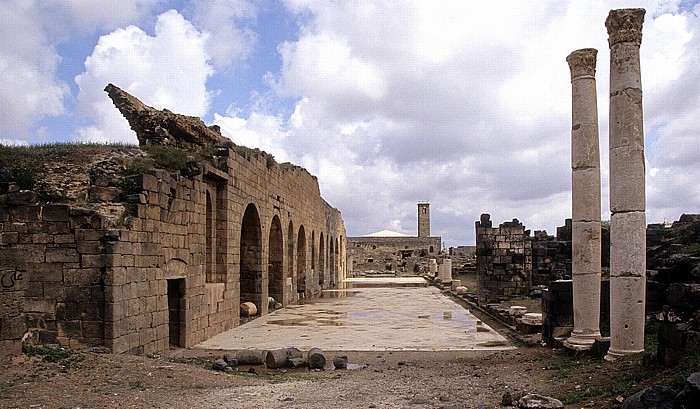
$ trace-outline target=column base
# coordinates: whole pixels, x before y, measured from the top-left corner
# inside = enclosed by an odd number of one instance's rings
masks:
[[[644,349],[638,350],[620,350],[612,349],[613,348],[609,349],[607,355],[603,358],[607,361],[614,361],[619,358],[624,356],[631,355],[644,352]]]
[[[582,334],[574,332],[563,344],[566,348],[571,349],[577,351],[582,351],[591,349],[596,339],[603,338],[598,330],[594,333],[586,334]]]

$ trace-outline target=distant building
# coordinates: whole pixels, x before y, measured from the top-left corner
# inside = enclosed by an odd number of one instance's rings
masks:
[[[427,263],[428,258],[436,258],[440,252],[442,240],[440,236],[430,237],[430,214],[429,203],[422,202],[418,204],[418,237],[386,230],[357,237],[347,237],[348,243],[347,252],[353,269],[367,271],[373,270],[378,271],[391,270],[389,271],[408,272],[417,271],[422,263]]]

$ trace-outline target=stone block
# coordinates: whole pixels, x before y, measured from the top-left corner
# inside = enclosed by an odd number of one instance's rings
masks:
[[[627,276],[643,277],[646,273],[646,217],[644,212],[630,212],[628,213],[613,213],[611,216],[610,239],[610,277]]]
[[[73,235],[71,234],[59,234],[53,236],[53,242],[57,244],[71,244],[75,243],[75,239]]]
[[[29,281],[34,282],[63,282],[63,264],[54,262],[55,263],[46,263],[35,265],[34,264],[31,270],[27,272],[26,276]]]
[[[619,43],[615,45],[614,52],[611,51],[610,91],[612,96],[619,95],[619,92],[629,89],[636,89],[641,91],[641,83],[639,45],[631,43]],[[635,99],[630,103],[638,104],[641,110],[641,98],[637,103]]]
[[[38,313],[55,314],[56,310],[56,300],[48,298],[42,298],[26,297],[25,300],[25,307],[24,312],[29,313],[33,312]]]
[[[7,268],[23,270],[27,269],[27,261],[26,254],[22,248],[12,247],[0,247],[0,260],[3,260],[2,268]]]
[[[81,325],[82,327],[82,336],[86,338],[99,339],[104,339],[104,324],[100,321],[83,321]]]
[[[102,249],[101,250],[102,245],[100,241],[96,240],[79,240],[76,245],[77,252],[83,255],[88,254],[100,254]]]
[[[598,124],[595,122],[583,123],[578,124],[578,128],[572,129],[572,139],[571,166],[573,170],[580,170],[588,168],[599,169],[600,163],[599,140]]]
[[[645,316],[645,277],[611,277],[610,284],[611,303],[610,310],[611,354],[629,354],[643,351]]]
[[[599,221],[601,217],[601,203],[600,172],[599,168],[588,168],[584,169],[575,169],[572,173],[572,221]]]
[[[100,254],[81,254],[80,257],[80,266],[83,268],[98,268],[106,266],[106,260],[104,255]]]
[[[69,207],[68,205],[54,204],[46,204],[42,209],[42,221],[65,222],[69,221],[68,211]]]
[[[0,322],[0,339],[4,340],[15,339],[21,339],[28,329],[26,319],[24,316],[20,316],[16,317],[3,317]]]
[[[6,208],[7,212],[6,216],[8,220],[11,220],[16,223],[21,223],[38,222],[40,219],[41,209],[39,206],[31,205],[24,206],[12,206]]]
[[[75,249],[71,248],[47,248],[46,253],[46,263],[76,263],[80,262],[80,257]]]
[[[639,146],[624,146],[610,149],[610,209],[613,214],[619,212],[644,211],[646,206],[645,195],[645,174],[644,151],[643,145]]]
[[[91,210],[86,209],[74,208],[69,208],[69,214],[70,224],[72,229],[101,229],[103,226],[103,217],[97,213]]]
[[[601,237],[600,222],[587,222],[573,221],[572,232],[572,262],[573,274],[584,274],[599,273],[601,268]]]
[[[19,242],[19,233],[17,232],[0,232],[0,245],[4,245],[15,244]]]
[[[7,205],[21,205],[34,204],[38,202],[38,195],[36,192],[28,190],[20,190],[22,191],[7,193]],[[40,208],[36,206],[30,206],[36,208],[37,211]]]

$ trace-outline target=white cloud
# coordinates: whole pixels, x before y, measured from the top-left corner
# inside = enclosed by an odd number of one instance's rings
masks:
[[[278,162],[285,162],[290,160],[284,148],[284,140],[287,135],[287,133],[281,131],[283,119],[279,117],[253,112],[247,119],[236,116],[225,116],[215,113],[213,123],[220,126],[222,134],[230,139],[236,144],[253,148],[257,148],[273,155]]]
[[[11,138],[29,138],[30,130],[41,117],[65,114],[64,100],[69,93],[67,85],[56,78],[56,72],[60,57],[53,46],[47,42],[42,31],[40,16],[33,2],[19,1],[0,2],[0,84],[0,137]]]
[[[206,80],[214,73],[204,49],[206,36],[198,31],[174,9],[158,16],[154,36],[150,36],[140,28],[132,25],[101,37],[91,56],[85,60],[86,71],[75,78],[80,90],[78,96],[79,113],[92,119],[95,124],[78,130],[77,137],[82,140],[119,141],[136,142],[135,134],[129,130],[126,122],[103,90],[108,83],[113,83],[129,92],[147,104],[159,109],[164,108],[186,115],[203,116],[208,112],[211,95],[206,88]]]
[[[342,210],[350,234],[357,235],[384,228],[415,226],[415,204],[420,200],[430,200],[434,208],[433,232],[445,236],[450,244],[474,242],[473,223],[482,212],[491,213],[495,224],[517,217],[531,229],[547,229],[552,235],[570,214],[570,79],[565,57],[576,48],[598,48],[598,85],[604,209],[607,213],[607,190],[608,44],[604,22],[610,8],[643,7],[648,8],[642,52],[647,128],[661,129],[650,155],[652,166],[659,166],[657,175],[649,180],[652,193],[663,176],[669,174],[669,162],[696,162],[698,133],[669,112],[689,112],[684,118],[698,118],[693,98],[698,82],[698,44],[689,45],[692,31],[700,27],[695,17],[677,7],[680,2],[652,1],[539,2],[537,9],[519,1],[487,2],[374,2],[354,1],[333,3],[310,0],[285,1],[290,11],[304,17],[298,41],[288,41],[279,47],[284,66],[274,85],[281,94],[301,97],[289,120],[290,130],[285,147],[293,159],[318,175],[324,197]],[[676,166],[675,171],[692,176],[697,168]],[[687,194],[684,206],[693,208],[692,196]],[[670,140],[687,148],[674,150]],[[658,214],[654,206],[649,209],[650,218]]]
[[[208,53],[212,57],[212,62],[217,69],[229,68],[233,63],[247,56],[258,37],[246,23],[254,20],[258,11],[254,2],[247,0],[191,0],[191,6],[193,10],[193,22],[204,32],[208,35],[205,45]]]

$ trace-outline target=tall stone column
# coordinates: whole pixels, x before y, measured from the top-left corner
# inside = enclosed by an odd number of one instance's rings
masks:
[[[609,36],[610,58],[610,102],[609,147],[611,228],[610,269],[610,313],[611,343],[606,359],[613,360],[620,356],[642,352],[644,347],[646,268],[645,170],[642,98],[639,49],[642,37],[642,27],[645,13],[644,9],[611,10],[605,23]]]
[[[599,326],[601,281],[601,233],[600,216],[601,212],[600,163],[597,100],[595,75],[597,50],[588,48],[575,51],[566,58],[570,68],[572,88],[572,121],[571,144],[572,188],[572,263],[574,327],[571,337],[565,342],[565,346],[577,350],[590,349],[595,339],[601,338]]]

